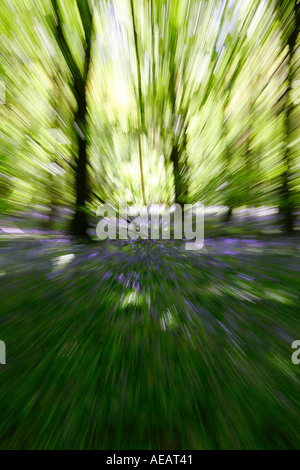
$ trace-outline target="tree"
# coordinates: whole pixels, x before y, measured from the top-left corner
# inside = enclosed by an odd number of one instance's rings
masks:
[[[291,234],[293,232],[294,218],[294,213],[295,206],[293,198],[293,192],[291,187],[292,173],[292,154],[290,146],[290,141],[294,126],[292,117],[295,106],[293,102],[292,95],[293,83],[295,71],[293,62],[296,51],[296,45],[297,39],[300,29],[300,4],[299,0],[290,1],[283,3],[277,0],[276,6],[282,32],[283,46],[288,48],[287,67],[287,84],[282,98],[284,118],[284,125],[285,139],[283,152],[282,156],[283,170],[281,177],[279,209],[282,216],[284,227],[286,232]],[[288,12],[288,22],[286,18]]]
[[[146,204],[145,187],[144,183],[143,164],[142,154],[141,137],[141,132],[145,132],[145,119],[144,102],[142,94],[141,73],[140,57],[139,50],[135,18],[134,5],[133,0],[130,0],[131,13],[134,37],[135,50],[136,56],[137,65],[138,85],[138,101],[139,111],[140,127],[140,131],[138,136],[139,154],[140,167],[141,183],[143,202],[145,206]]]
[[[76,236],[83,237],[87,237],[87,216],[86,203],[88,196],[88,183],[87,168],[88,164],[87,151],[89,132],[87,119],[88,115],[87,108],[87,90],[88,76],[90,67],[93,29],[93,14],[88,0],[76,0],[76,2],[85,35],[83,49],[84,49],[83,66],[80,68],[65,37],[63,29],[63,18],[58,4],[58,0],[51,0],[56,20],[56,39],[63,56],[68,66],[72,76],[73,81],[72,86],[76,102],[76,109],[74,113],[74,125],[76,129],[77,141],[77,154],[75,170],[75,195],[76,199],[75,206],[75,213],[72,222],[71,231]]]

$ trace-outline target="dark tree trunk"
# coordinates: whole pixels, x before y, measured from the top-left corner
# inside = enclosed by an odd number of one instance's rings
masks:
[[[224,219],[224,223],[228,223],[231,219],[233,208],[231,192],[232,192],[232,178],[230,166],[231,164],[231,147],[229,142],[225,142],[225,173],[228,181],[228,185],[226,189],[228,191],[228,195],[226,196],[225,203],[228,208],[225,214]],[[230,101],[231,86],[230,85],[226,91],[226,94],[224,104],[224,108],[223,131],[223,137],[226,141],[228,137],[228,121],[227,108]]]
[[[50,189],[49,187],[50,193],[50,212],[48,224],[48,228],[53,231],[55,224],[55,220],[57,212],[57,192],[55,184],[55,179],[51,173],[50,176],[49,180]]]
[[[55,28],[57,41],[71,73],[73,78],[73,88],[76,101],[76,110],[74,118],[74,124],[77,134],[77,154],[75,170],[75,191],[76,195],[75,212],[73,220],[71,224],[71,230],[74,235],[80,237],[88,237],[87,232],[87,220],[86,203],[88,196],[87,165],[87,141],[88,137],[87,114],[87,99],[86,95],[91,56],[91,41],[93,29],[93,17],[88,0],[76,0],[85,36],[84,45],[84,64],[82,73],[65,38],[62,25],[62,20],[58,3],[58,0],[51,0],[56,19],[56,23]]]
[[[87,222],[86,203],[88,196],[87,171],[87,150],[86,131],[87,127],[86,122],[87,117],[86,84],[81,84],[81,90],[78,90],[77,109],[75,120],[76,125],[78,126],[80,131],[77,130],[77,135],[78,155],[75,173],[75,183],[76,201],[74,218],[73,218],[71,226],[72,233],[76,236],[81,237],[87,237]]]
[[[145,123],[144,102],[142,93],[141,74],[140,55],[139,51],[137,35],[134,8],[134,4],[133,0],[130,1],[132,20],[134,37],[135,49],[137,64],[138,86],[138,99],[140,119],[140,130],[138,138],[139,156],[140,167],[141,183],[142,196],[143,200],[143,204],[146,205],[146,200],[144,180],[143,165],[142,149],[141,140],[141,133],[145,132]]]
[[[289,188],[289,180],[290,170],[288,167],[284,172],[282,176],[282,180],[281,193],[280,195],[281,199],[280,204],[279,211],[281,215],[285,231],[288,235],[293,233],[293,225],[294,220],[293,211],[293,204],[291,198],[291,192]],[[288,160],[287,156],[285,156],[285,160]]]
[[[185,164],[187,167],[187,162],[182,157],[182,153],[184,153],[186,149],[180,149],[179,142],[174,142],[171,153],[170,157],[173,167],[174,184],[175,196],[175,203],[182,205],[187,202],[188,192],[188,187],[186,179],[187,168],[185,168]]]
[[[230,207],[229,206],[225,214],[224,221],[226,223],[230,221],[231,220],[232,212],[232,208]]]
[[[291,33],[288,40],[289,53],[288,58],[288,67],[287,88],[285,92],[284,110],[285,114],[285,132],[286,138],[283,159],[284,170],[282,175],[282,179],[280,191],[280,197],[279,210],[281,215],[285,231],[288,235],[293,233],[294,217],[294,205],[292,191],[290,187],[290,181],[292,177],[291,164],[291,151],[289,146],[290,140],[290,135],[293,130],[292,116],[292,112],[294,108],[291,95],[294,74],[293,69],[293,60],[296,49],[296,43],[300,28],[300,4],[295,1],[294,11],[295,19],[294,28]]]

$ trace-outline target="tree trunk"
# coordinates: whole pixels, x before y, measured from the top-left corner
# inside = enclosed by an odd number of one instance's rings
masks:
[[[175,203],[182,205],[187,202],[188,195],[187,174],[187,158],[182,158],[186,151],[185,146],[186,141],[186,137],[184,137],[181,148],[177,139],[173,144],[170,157],[173,167],[174,184],[175,196]]]
[[[87,238],[87,223],[86,202],[88,195],[87,172],[87,145],[86,136],[87,122],[86,124],[87,116],[86,87],[86,83],[81,85],[82,89],[78,90],[77,101],[77,110],[75,120],[76,125],[78,126],[80,131],[77,130],[77,135],[78,155],[75,173],[75,181],[76,201],[75,212],[71,227],[72,232],[75,236]]]
[[[137,64],[138,86],[138,100],[140,120],[140,127],[138,139],[139,153],[140,170],[141,180],[141,188],[142,192],[143,204],[146,205],[146,199],[144,181],[143,166],[143,162],[141,142],[141,133],[145,132],[145,124],[144,103],[142,93],[141,76],[141,72],[140,57],[138,45],[137,34],[135,20],[134,5],[133,0],[130,1],[133,28],[135,49]]]
[[[181,112],[180,116],[176,108],[177,93],[176,86],[178,72],[175,61],[175,48],[174,46],[169,64],[170,79],[169,86],[170,99],[172,111],[172,124],[171,122],[173,136],[172,141],[172,147],[170,157],[172,164],[173,170],[175,197],[175,203],[182,205],[187,202],[188,192],[188,184],[187,180],[188,166],[188,162],[186,149],[187,147],[187,136],[186,109],[179,106]],[[176,37],[176,35],[173,30],[174,37]]]
[[[88,196],[87,165],[87,140],[88,136],[87,119],[87,103],[86,90],[91,57],[91,41],[93,30],[93,15],[90,9],[89,0],[76,0],[85,36],[84,41],[84,64],[82,73],[65,38],[62,25],[62,20],[58,4],[58,0],[51,0],[56,19],[55,29],[57,42],[68,66],[73,78],[73,89],[76,102],[76,110],[74,118],[74,124],[77,134],[77,155],[75,171],[75,183],[76,201],[74,218],[71,224],[71,230],[74,235],[80,237],[88,237],[87,232],[87,222],[86,203]]]
[[[228,181],[228,185],[226,189],[228,191],[228,195],[226,196],[225,203],[228,208],[225,214],[224,219],[224,223],[228,223],[231,219],[233,209],[232,196],[231,198],[232,186],[232,178],[230,166],[231,164],[231,150],[230,143],[226,141],[228,137],[228,119],[227,108],[230,101],[231,86],[226,90],[226,94],[224,104],[224,108],[223,131],[223,138],[225,139],[225,174]]]
[[[288,42],[289,51],[288,60],[288,67],[287,88],[285,92],[284,112],[285,114],[285,148],[283,156],[284,171],[283,171],[280,191],[280,195],[279,211],[281,215],[285,231],[288,235],[293,233],[294,214],[294,205],[292,191],[290,187],[290,182],[292,175],[291,165],[292,161],[291,152],[289,145],[290,141],[290,135],[293,131],[292,114],[294,107],[291,95],[294,75],[293,68],[293,60],[296,48],[295,48],[300,28],[300,5],[295,1],[294,11],[295,17],[295,25],[293,30],[289,37]]]

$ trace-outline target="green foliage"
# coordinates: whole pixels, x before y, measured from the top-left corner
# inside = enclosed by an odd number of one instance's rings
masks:
[[[1,76],[6,86],[6,104],[0,106],[1,173],[10,178],[10,195],[7,203],[10,210],[25,209],[34,197],[47,206],[49,202],[49,185],[46,181],[54,177],[59,196],[56,203],[74,206],[76,195],[74,184],[77,154],[76,131],[74,120],[78,97],[87,80],[87,123],[83,133],[88,132],[89,210],[93,209],[103,197],[115,201],[129,197],[136,202],[142,201],[139,165],[138,137],[143,130],[142,147],[146,198],[148,202],[174,201],[177,181],[189,202],[200,200],[205,204],[228,204],[229,198],[234,207],[257,204],[279,205],[281,184],[279,175],[284,173],[284,148],[289,132],[290,158],[290,182],[294,207],[299,206],[299,140],[295,132],[299,121],[299,106],[296,98],[299,79],[299,54],[295,52],[291,64],[288,59],[287,47],[294,38],[296,52],[299,41],[297,30],[298,2],[248,1],[151,0],[142,2],[118,0],[111,2],[38,0],[34,16],[26,3],[4,0],[1,15],[3,47],[1,62]],[[289,86],[293,88],[288,100],[296,100],[292,110],[292,123],[288,131],[285,122],[284,96]],[[55,141],[49,129],[54,129],[63,137],[64,143]],[[87,46],[92,40],[91,61],[84,61]],[[134,7],[135,37],[132,21],[131,3]],[[287,78],[292,69],[291,82]],[[138,49],[138,67],[135,53]]]

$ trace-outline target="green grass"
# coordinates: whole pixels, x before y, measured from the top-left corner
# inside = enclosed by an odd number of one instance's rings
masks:
[[[110,242],[82,245],[56,240],[12,240],[0,242],[0,339],[6,342],[8,364],[0,366],[0,448],[6,449],[299,449],[299,387],[300,367],[291,362],[291,343],[300,337],[299,319],[300,265],[296,241],[269,242],[222,240],[210,242],[198,253],[185,251],[180,243],[146,241],[132,243]],[[62,258],[59,265],[58,257],[71,254],[75,256]]]

